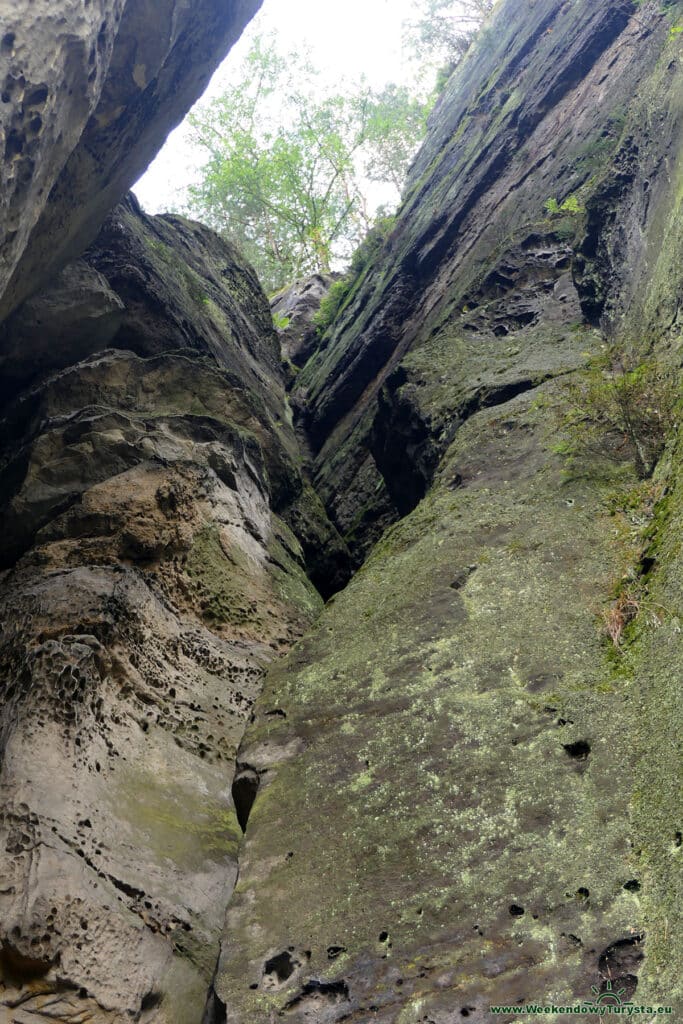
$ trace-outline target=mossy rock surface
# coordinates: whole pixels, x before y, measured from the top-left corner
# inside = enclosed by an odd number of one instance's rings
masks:
[[[674,443],[657,477],[660,497],[650,542],[632,526],[643,510],[614,518],[614,495],[635,489],[634,468],[597,452],[570,465],[556,453],[570,385],[609,343],[628,360],[648,353],[671,367],[679,364],[681,75],[676,23],[682,4],[601,5],[541,0],[521,6],[502,2],[494,27],[473,49],[439,103],[392,235],[296,384],[307,399],[306,425],[316,453],[316,482],[335,521],[360,551],[374,550],[346,590],[329,602],[316,628],[269,676],[241,754],[262,775],[227,921],[216,991],[235,1024],[275,1020],[396,1024],[452,1024],[465,1018],[488,1022],[492,1004],[578,1004],[611,987],[636,1004],[681,1008],[680,688],[676,680],[680,606],[679,452]],[[643,573],[649,543],[658,560],[642,583],[647,599],[617,648],[606,635],[604,618],[624,582]],[[404,517],[376,539],[376,522]]]
[[[240,879],[230,908],[217,990],[237,1021],[252,1024],[280,1011],[289,1019],[399,1021],[458,1020],[462,1009],[484,1021],[490,1005],[521,1000],[580,1001],[607,981],[605,963],[626,978],[626,950],[638,959],[644,916],[631,884],[640,869],[630,843],[629,803],[634,767],[627,738],[634,726],[633,685],[613,673],[598,619],[621,559],[605,504],[606,483],[585,479],[567,483],[551,446],[545,408],[521,395],[500,411],[483,411],[461,429],[442,466],[436,487],[409,517],[391,529],[349,587],[331,602],[313,634],[272,671],[241,755],[264,773],[241,858]],[[287,950],[296,967],[282,979],[266,965]],[[557,385],[545,385],[557,402]]]

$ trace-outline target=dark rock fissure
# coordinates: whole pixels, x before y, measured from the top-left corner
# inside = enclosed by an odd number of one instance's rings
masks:
[[[537,388],[544,380],[524,379],[498,386],[490,385],[476,390],[467,401],[454,409],[451,425],[437,437],[434,428],[422,418],[420,409],[411,399],[409,394],[401,394],[401,389],[407,382],[406,372],[400,367],[392,375],[379,393],[377,409],[370,436],[371,451],[400,517],[408,515],[425,496],[432,483],[442,455],[454,438],[456,433],[469,419],[480,411],[504,405],[519,396]]]
[[[202,1019],[202,1024],[226,1024],[227,1020],[227,1008],[224,1002],[218,996],[212,985]]]
[[[326,982],[311,978],[303,987],[300,993],[286,1003],[283,1009],[287,1011],[304,1005],[309,1001],[314,1002],[316,997],[321,997],[325,1000],[334,1003],[349,1001],[349,986],[344,980],[332,982]]]
[[[257,771],[246,766],[238,766],[238,770],[234,778],[232,786],[232,796],[238,821],[243,834],[246,830],[248,821],[259,790],[260,778]]]

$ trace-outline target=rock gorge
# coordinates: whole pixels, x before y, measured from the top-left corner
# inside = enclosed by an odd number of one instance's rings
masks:
[[[683,1010],[681,724],[683,478],[679,432],[671,428],[651,479],[641,480],[627,455],[592,451],[570,464],[560,443],[572,392],[609,348],[626,365],[650,359],[679,379],[683,317],[683,61],[680,0],[504,0],[440,96],[393,227],[352,283],[337,318],[319,338],[310,323],[326,282],[318,279],[279,298],[291,325],[280,339],[258,280],[232,246],[183,216],[148,217],[127,190],[191,103],[258,4],[245,1],[4,0],[0,49],[3,125],[0,365],[0,623],[0,1020],[13,1024],[274,1024],[443,1024],[491,1019],[490,1006],[575,1005],[609,990],[634,1003]],[[625,636],[613,644],[603,628],[626,586],[639,596]]]

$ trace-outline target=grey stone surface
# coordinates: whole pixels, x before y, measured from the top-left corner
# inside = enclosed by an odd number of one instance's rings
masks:
[[[173,128],[203,91],[213,71],[260,4],[256,0],[83,0],[5,0],[0,5],[0,123],[4,148],[0,174],[0,319],[53,277],[94,238],[104,217],[145,169]]]
[[[0,1021],[200,1023],[211,979],[227,901],[237,874],[237,852],[242,833],[231,789],[238,747],[267,663],[294,640],[319,612],[321,600],[305,574],[303,549],[275,508],[316,535],[334,532],[321,507],[305,499],[267,301],[255,278],[230,246],[191,222],[146,218],[132,202],[116,210],[85,262],[66,271],[51,293],[32,300],[21,315],[25,352],[35,352],[40,376],[14,393],[3,408],[0,461],[2,483],[0,603],[1,771],[0,870]],[[116,312],[116,335],[89,330],[76,280],[97,287]],[[34,311],[50,306],[77,324],[56,356],[70,365],[50,370],[53,356]]]
[[[122,325],[124,304],[108,285],[105,278],[82,261],[76,261],[61,271],[53,285],[22,305],[21,309],[0,326],[0,375],[5,400],[40,376],[69,365],[107,346]]]

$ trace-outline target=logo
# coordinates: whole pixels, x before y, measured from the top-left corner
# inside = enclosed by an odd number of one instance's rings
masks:
[[[603,1006],[617,1007],[628,1006],[632,1006],[633,1002],[626,1002],[622,1001],[621,997],[627,990],[623,987],[615,991],[613,988],[612,981],[607,980],[604,991],[601,992],[597,986],[592,986],[591,991],[595,998],[591,1000],[584,1001],[584,1006],[597,1008]]]
[[[594,985],[591,989],[593,998],[574,1005],[557,1005],[553,1003],[540,1004],[532,1003],[519,1003],[513,1006],[491,1006],[489,1011],[495,1015],[503,1015],[512,1018],[522,1016],[551,1015],[579,1015],[584,1017],[622,1015],[626,1017],[637,1016],[648,1016],[650,1021],[657,1015],[669,1014],[673,1012],[672,1007],[636,1005],[631,1001],[625,1001],[622,997],[627,994],[625,987],[615,988],[609,979],[602,990]]]

